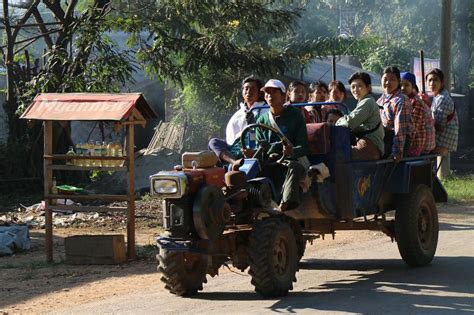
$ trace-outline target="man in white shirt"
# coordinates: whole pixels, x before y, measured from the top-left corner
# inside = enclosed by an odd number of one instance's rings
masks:
[[[253,107],[265,105],[262,99],[260,91],[263,85],[260,80],[253,76],[249,76],[242,81],[242,96],[244,102],[240,104],[240,108],[230,119],[226,128],[226,140],[214,138],[209,141],[209,149],[213,151],[219,158],[221,162],[226,163],[235,164],[237,160],[243,157],[241,150],[240,137],[242,130],[250,123],[255,122],[259,116],[269,109],[259,109],[251,111]]]

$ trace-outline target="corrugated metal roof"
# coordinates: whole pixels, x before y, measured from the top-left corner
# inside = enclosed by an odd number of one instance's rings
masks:
[[[157,118],[157,114],[153,110],[148,104],[141,93],[126,93],[116,94],[94,93],[43,93],[36,96],[33,102],[27,109],[21,117],[22,119],[45,120],[100,120],[123,121],[129,118],[135,107],[145,119]]]

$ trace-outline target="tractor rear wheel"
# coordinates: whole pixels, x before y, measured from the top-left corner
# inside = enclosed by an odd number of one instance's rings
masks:
[[[167,290],[172,293],[179,296],[188,296],[195,295],[198,291],[203,289],[202,284],[207,282],[206,278],[206,274],[208,266],[208,261],[206,256],[193,253],[183,252],[171,252],[163,248],[159,248],[159,253],[157,256],[158,262],[159,260],[158,270],[162,275],[160,280],[164,283]]]
[[[435,201],[431,191],[426,185],[419,185],[413,192],[402,198],[395,215],[395,236],[400,254],[405,263],[411,266],[421,266],[429,264],[432,260],[436,251],[439,231],[438,216]]]
[[[289,224],[282,219],[276,218],[267,218],[255,223],[250,239],[248,251],[250,268],[249,273],[252,278],[251,282],[255,287],[256,292],[265,297],[277,297],[287,295],[288,291],[293,289],[293,284],[296,280],[295,275],[297,270],[298,258],[297,244],[293,230]]]

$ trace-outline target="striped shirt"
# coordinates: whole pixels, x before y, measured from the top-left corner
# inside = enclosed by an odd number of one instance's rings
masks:
[[[440,93],[433,98],[432,106],[431,109],[437,126],[436,135],[436,146],[447,148],[450,151],[455,151],[457,148],[459,123],[454,103],[447,90],[443,89]]]
[[[383,126],[388,130],[394,130],[394,136],[392,148],[392,156],[403,156],[405,147],[410,140],[414,138],[414,128],[411,115],[412,111],[412,107],[407,96],[402,93],[401,90],[397,90],[394,94],[384,94],[377,100],[377,104],[381,107],[380,112]]]

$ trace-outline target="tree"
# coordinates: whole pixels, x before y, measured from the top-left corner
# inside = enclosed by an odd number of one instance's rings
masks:
[[[44,92],[76,92],[119,91],[134,70],[134,65],[127,52],[118,51],[112,42],[104,35],[109,30],[109,26],[104,19],[110,11],[109,0],[92,0],[91,5],[81,12],[76,11],[78,0],[65,1],[57,0],[33,0],[20,15],[12,16],[9,11],[8,0],[3,0],[5,35],[4,56],[7,72],[7,86],[5,107],[9,128],[8,146],[4,151],[17,158],[10,161],[19,166],[8,169],[16,176],[35,175],[41,174],[41,168],[37,162],[41,160],[42,152],[41,126],[36,125],[31,129],[26,128],[26,122],[19,120],[19,116],[37,93]],[[46,53],[40,57],[45,60],[43,68],[39,68],[39,62],[35,62],[35,67],[31,67],[30,56],[25,49],[37,41],[44,43]],[[64,146],[64,151],[69,143],[67,134],[56,133],[57,146]],[[26,67],[14,61],[25,52]],[[31,30],[23,35],[20,31],[27,26]],[[51,20],[45,20],[46,13],[53,16]],[[32,28],[37,30],[37,34],[30,35]]]

